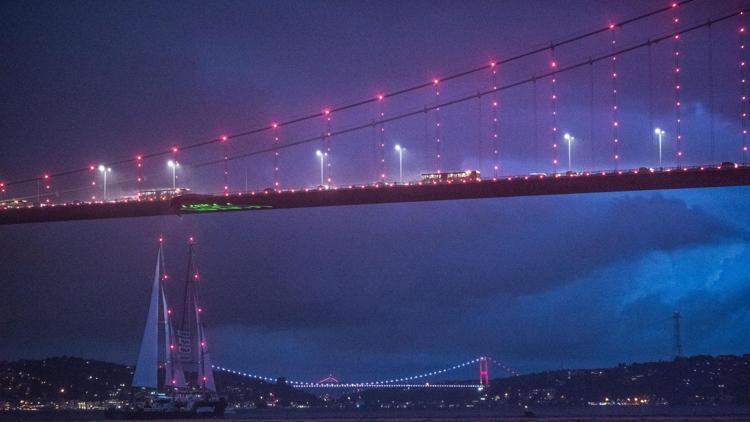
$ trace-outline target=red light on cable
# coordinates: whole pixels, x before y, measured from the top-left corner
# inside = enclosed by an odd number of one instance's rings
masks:
[[[272,123],[272,125],[271,125],[273,129],[274,129],[278,128],[278,124],[276,123]]]
[[[435,85],[439,83],[439,80],[436,78],[432,81],[434,85],[435,83]]]
[[[324,109],[323,112],[323,114],[327,116],[328,115],[331,113],[330,109]]]
[[[178,148],[179,147],[175,146],[171,148],[171,150],[173,153],[177,153],[178,152]]]
[[[379,94],[377,97],[378,100],[381,101],[384,99],[384,95],[383,94]]]
[[[615,24],[614,23],[610,23],[612,24],[609,24],[609,29],[613,29],[615,28]]]
[[[224,135],[220,137],[221,141],[227,141],[227,139],[228,139],[226,135]]]

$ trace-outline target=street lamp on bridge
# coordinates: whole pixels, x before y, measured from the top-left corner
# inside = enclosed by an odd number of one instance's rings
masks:
[[[176,190],[176,169],[180,166],[179,162],[171,160],[167,161],[167,166],[171,168],[172,172],[173,190]]]
[[[102,164],[101,163],[98,167],[98,171],[102,173],[103,175],[103,198],[105,202],[107,199],[107,174],[111,172],[111,168],[107,167]]]
[[[666,133],[665,131],[659,128],[655,128],[654,132],[658,137],[658,152],[659,164],[659,168],[662,168],[662,138]]]
[[[320,182],[320,186],[325,186],[324,173],[325,162],[325,158],[326,158],[328,154],[326,151],[325,153],[320,150],[316,150],[316,157],[317,155],[320,159],[320,176],[321,180]]]
[[[396,144],[394,148],[398,153],[399,155],[399,183],[403,184],[403,154],[406,150],[407,149],[402,147],[398,144]]]
[[[572,171],[572,144],[575,139],[575,138],[568,133],[565,133],[564,136],[565,141],[567,141],[568,145],[568,171]]]

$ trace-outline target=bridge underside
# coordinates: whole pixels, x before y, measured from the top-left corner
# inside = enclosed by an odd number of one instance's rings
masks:
[[[0,224],[14,224],[57,221],[197,214],[236,211],[263,210],[431,201],[530,196],[695,188],[742,186],[750,185],[750,167],[743,166],[738,168],[719,169],[713,167],[655,172],[590,173],[570,176],[562,175],[557,177],[534,175],[463,183],[421,184],[385,186],[348,186],[325,190],[319,189],[273,192],[256,192],[225,196],[189,194],[175,198],[170,201],[135,201],[99,204],[61,205],[0,210]]]

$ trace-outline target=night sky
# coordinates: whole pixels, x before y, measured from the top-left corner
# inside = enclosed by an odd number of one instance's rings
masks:
[[[165,236],[167,269],[174,280],[184,277],[187,236],[195,235],[212,354],[216,364],[264,375],[314,381],[332,372],[348,382],[408,375],[489,355],[522,372],[672,358],[672,311],[681,311],[685,354],[738,354],[750,352],[750,229],[748,188],[718,189],[479,200],[9,226],[0,227],[0,359],[38,358],[66,354],[134,364],[142,332],[159,234]],[[0,133],[0,180],[15,180],[115,160],[242,131],[431,80],[661,7],[662,1],[547,1],[73,2],[3,2],[0,6]],[[713,26],[711,55],[705,28],[682,37],[685,165],[740,160],[737,18]],[[646,48],[618,58],[622,167],[655,166],[654,125],[667,130],[664,165],[674,165],[672,44],[667,40],[654,46],[650,97]],[[612,169],[609,62],[558,76],[559,126],[575,135],[574,168]],[[530,84],[500,94],[501,173],[516,174],[551,170],[549,80],[537,82],[537,132],[533,124],[534,90]],[[446,169],[478,168],[490,175],[490,97],[441,109]],[[405,174],[411,180],[433,167],[434,114],[385,125],[388,179],[398,172],[394,143],[407,147]],[[374,132],[369,130],[333,138],[332,171],[338,183],[372,181],[375,169]],[[201,192],[219,192],[222,184],[222,167],[196,165],[224,154],[215,146],[181,154],[180,184]],[[298,187],[318,184],[317,142],[281,151],[281,186]],[[272,157],[261,155],[230,162],[230,189],[264,189],[272,184]],[[750,2],[697,0],[680,10],[685,26],[749,6]],[[670,13],[618,30],[619,47],[672,31]],[[555,51],[562,66],[610,51],[610,33]],[[546,53],[500,68],[499,86],[549,70],[550,56]],[[434,105],[434,91],[428,89],[384,102],[386,116]],[[443,101],[488,88],[488,72],[441,85]],[[91,173],[51,181],[62,200],[91,195]],[[373,120],[378,112],[375,104],[333,115],[332,130]],[[110,192],[119,196],[134,194],[134,166],[113,167]],[[145,163],[147,187],[164,187],[171,183],[165,155]],[[320,134],[326,127],[322,119],[280,130],[282,143]],[[231,140],[230,156],[269,147],[271,133]],[[34,198],[36,185],[17,186],[5,196]],[[712,133],[710,93],[715,100]],[[456,376],[475,377],[473,369]]]

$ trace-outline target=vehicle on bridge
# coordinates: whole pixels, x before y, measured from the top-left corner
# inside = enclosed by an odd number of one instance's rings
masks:
[[[25,208],[31,205],[32,205],[29,201],[21,199],[19,199],[21,200],[16,199],[12,200],[7,200],[0,202],[0,209],[2,209]]]
[[[143,190],[138,192],[137,199],[142,200],[149,200],[153,201],[158,200],[167,200],[190,192],[190,188],[178,187],[174,189],[170,188],[151,189],[149,190]]]
[[[427,183],[436,183],[459,182],[481,181],[480,171],[476,170],[465,170],[467,171],[448,172],[421,173],[421,181]]]

